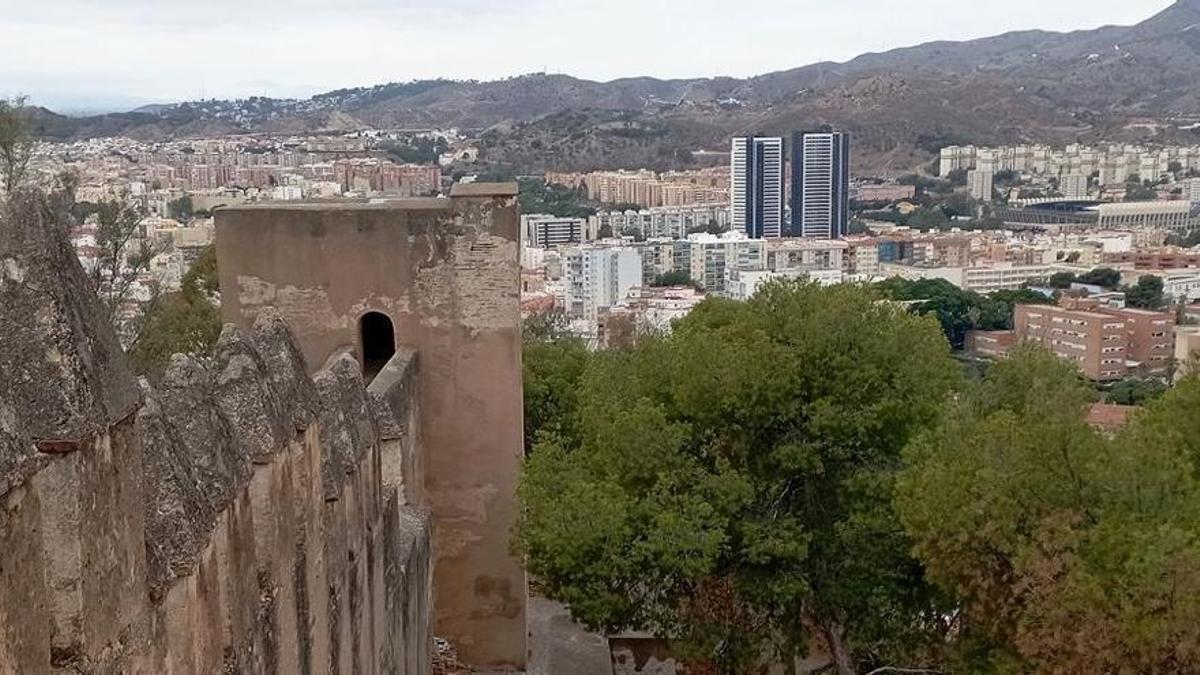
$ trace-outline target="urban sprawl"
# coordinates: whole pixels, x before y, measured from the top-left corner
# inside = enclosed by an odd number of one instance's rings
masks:
[[[1200,282],[1200,241],[1191,236],[1200,226],[1200,147],[1084,146],[946,147],[926,173],[883,177],[851,175],[851,135],[828,130],[781,137],[734,137],[722,165],[679,171],[618,170],[583,173],[550,172],[521,182],[569,194],[583,210],[572,214],[525,212],[521,219],[522,307],[525,315],[560,315],[568,330],[598,348],[617,345],[642,331],[664,331],[708,296],[745,300],[771,280],[806,279],[820,284],[939,281],[967,294],[1030,291],[1044,300],[1016,303],[1004,325],[969,325],[959,347],[969,356],[997,359],[1022,340],[1038,341],[1100,383],[1135,377],[1171,379],[1200,347]],[[424,130],[299,137],[243,137],[151,143],[115,138],[39,146],[33,166],[45,181],[71,170],[77,177],[76,200],[85,204],[119,203],[139,216],[120,265],[136,272],[121,313],[136,318],[139,307],[161,292],[177,290],[188,268],[213,243],[213,209],[252,202],[353,198],[371,200],[443,194],[454,180],[469,182],[478,150],[467,136],[456,131]],[[105,246],[98,219],[90,217],[73,236],[85,269],[96,270]],[[133,251],[151,252],[149,262],[138,268]],[[416,158],[395,149],[423,148],[425,155]]]

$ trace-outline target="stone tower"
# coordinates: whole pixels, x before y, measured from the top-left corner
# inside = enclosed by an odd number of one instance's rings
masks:
[[[292,329],[308,363],[314,370],[340,354],[352,353],[369,381],[398,353],[416,355],[420,444],[424,449],[405,475],[405,490],[431,509],[434,517],[436,633],[453,641],[463,661],[479,669],[521,669],[526,659],[525,575],[509,552],[508,539],[516,514],[514,493],[522,454],[521,336],[519,302],[519,209],[515,184],[457,185],[449,198],[291,204],[263,204],[220,209],[215,213],[224,320],[249,327],[264,308],[276,308]]]
[[[67,238],[66,199],[24,189],[0,205],[0,675],[32,673],[375,673],[428,675],[431,665],[429,516],[400,495],[404,471],[421,452],[418,437],[395,443],[413,428],[415,361],[398,354],[367,388],[357,361],[345,354],[309,375],[300,350],[279,314],[267,310],[247,329],[226,326],[211,354],[175,355],[159,381],[135,380],[104,312]]]

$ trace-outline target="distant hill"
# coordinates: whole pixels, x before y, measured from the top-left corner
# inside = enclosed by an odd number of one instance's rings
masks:
[[[908,170],[930,160],[936,148],[952,142],[1068,142],[1106,139],[1135,141],[1200,142],[1200,133],[1177,128],[1200,119],[1200,0],[1183,0],[1137,25],[1063,33],[1024,31],[964,42],[938,42],[862,56],[845,63],[821,63],[745,79],[727,78],[672,80],[632,78],[600,83],[562,75],[529,75],[491,82],[432,80],[335,91],[304,100],[258,99],[196,102],[144,108],[130,113],[71,119],[45,111],[39,115],[39,128],[49,138],[64,139],[120,134],[146,139],[242,132],[290,132],[376,128],[457,127],[482,131],[482,163],[518,171],[636,166],[665,167],[687,165],[694,149],[722,149],[731,134],[751,132],[777,133],[829,124],[853,131],[859,167],[881,172]]]

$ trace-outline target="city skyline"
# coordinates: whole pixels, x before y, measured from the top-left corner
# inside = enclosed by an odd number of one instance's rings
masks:
[[[680,5],[635,6],[628,0],[604,6],[554,6],[544,0],[522,0],[500,8],[475,0],[394,3],[383,0],[353,0],[334,7],[306,0],[288,5],[287,12],[265,3],[218,0],[205,4],[122,0],[98,6],[78,0],[66,0],[48,7],[9,2],[0,35],[10,56],[0,67],[0,95],[27,94],[33,103],[64,111],[129,109],[140,105],[206,98],[305,97],[331,89],[437,77],[490,80],[532,72],[553,72],[599,81],[642,76],[664,78],[745,77],[937,40],[968,40],[1020,29],[1075,30],[1110,24],[1131,24],[1171,4],[1166,0],[1134,6],[1114,0],[1075,1],[1047,6],[1023,0],[1002,6],[978,6],[946,0],[925,0],[900,8],[878,0],[859,0],[838,5],[755,0],[738,8],[739,13],[774,17],[772,21],[728,22],[728,5],[707,0]],[[576,26],[588,26],[588,35],[621,35],[626,48],[600,58],[581,46]],[[726,50],[713,47],[755,36],[754,50]]]

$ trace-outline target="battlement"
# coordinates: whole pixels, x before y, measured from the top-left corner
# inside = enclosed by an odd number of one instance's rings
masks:
[[[332,357],[311,376],[300,347],[281,314],[265,308],[247,327],[226,326],[212,356],[174,356],[161,383],[153,387],[132,377],[54,215],[58,205],[34,192],[17,195],[0,222],[0,470],[0,672],[297,672],[428,673],[431,654],[431,547],[429,517],[405,496],[419,482],[418,361],[411,352],[396,352],[367,389],[357,361],[347,353]]]
[[[310,368],[352,357],[371,387],[408,378],[401,391],[416,390],[415,400],[383,396],[376,399],[390,411],[381,417],[405,420],[406,434],[382,424],[384,447],[405,446],[411,450],[385,454],[404,465],[385,464],[384,476],[403,475],[404,492],[414,504],[428,505],[434,517],[436,616],[437,634],[452,641],[466,664],[486,670],[521,669],[526,659],[525,575],[509,551],[508,537],[516,517],[515,491],[523,449],[518,209],[515,184],[459,184],[446,198],[252,205],[218,209],[215,213],[224,320],[248,328],[266,312],[278,312],[292,330]],[[397,358],[420,366],[406,375],[388,371]]]

